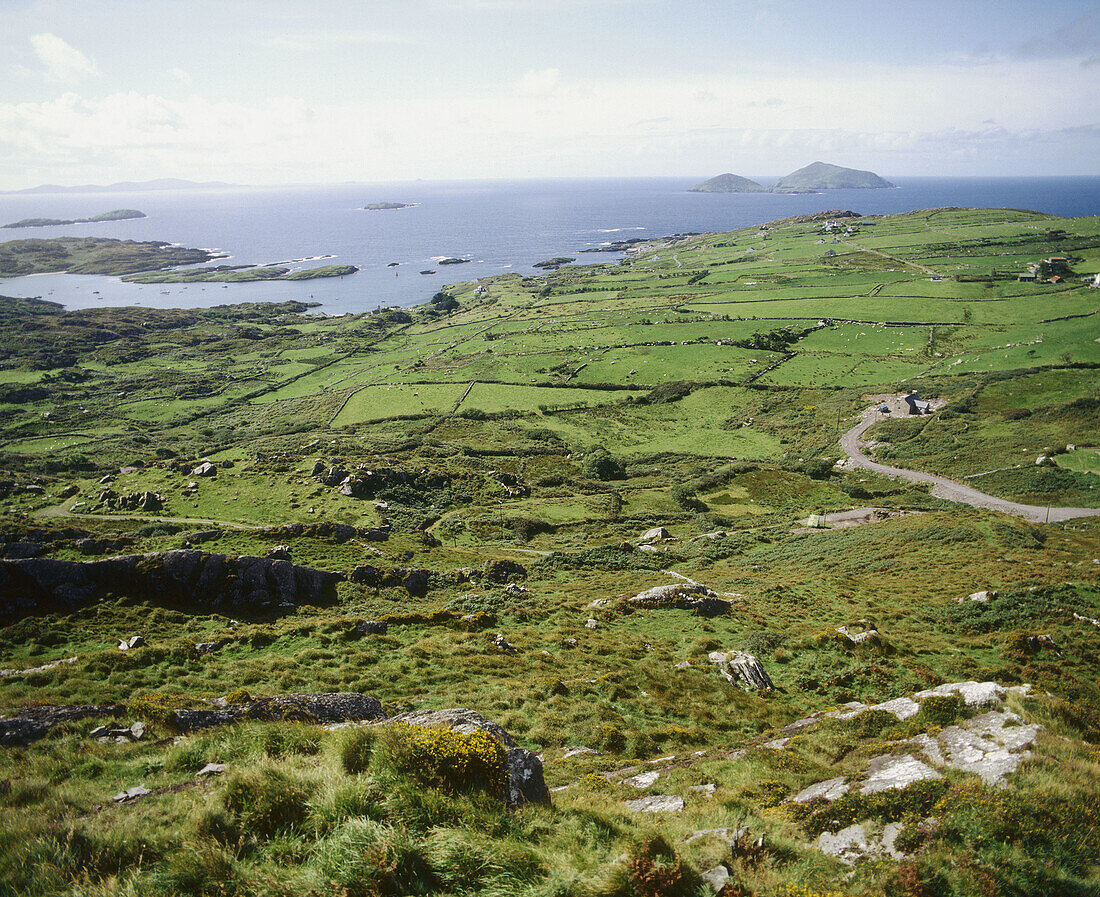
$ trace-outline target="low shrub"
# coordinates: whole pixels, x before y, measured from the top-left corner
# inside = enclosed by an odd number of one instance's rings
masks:
[[[446,727],[425,727],[397,724],[389,728],[387,743],[388,763],[395,773],[446,792],[480,791],[495,795],[503,795],[507,782],[507,759],[503,747],[488,733],[480,729],[466,735]]]
[[[631,888],[631,893],[637,897],[672,897],[694,893],[697,885],[695,877],[674,849],[660,836],[647,839],[639,846],[628,860],[627,875]]]

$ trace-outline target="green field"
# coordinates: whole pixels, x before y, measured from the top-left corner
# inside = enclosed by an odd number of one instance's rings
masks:
[[[1040,523],[935,497],[926,486],[843,465],[839,437],[886,397],[916,390],[936,408],[929,416],[890,415],[867,433],[876,461],[948,477],[997,497],[1043,507],[1100,508],[1100,293],[1085,284],[1100,268],[1100,218],[1063,219],[1026,211],[954,209],[881,216],[835,244],[814,219],[655,242],[613,264],[578,265],[530,278],[514,274],[446,287],[454,301],[337,318],[312,315],[302,302],[187,310],[101,309],[70,312],[36,299],[0,298],[0,719],[60,705],[116,705],[57,725],[29,745],[0,745],[0,895],[501,895],[613,897],[714,894],[698,875],[724,863],[731,895],[1094,895],[1100,888],[1100,589],[1100,516]],[[298,565],[344,575],[323,600],[234,607],[118,579],[93,597],[76,590],[29,613],[12,570],[182,549],[262,559],[278,546]],[[381,700],[385,714],[466,706],[505,728],[520,746],[541,754],[552,805],[501,806],[497,747],[447,734],[389,726],[332,729],[298,713],[184,734],[171,711],[308,692],[361,692]],[[993,718],[1035,736],[1002,781],[936,761],[922,746]],[[988,708],[937,699],[903,720],[882,709],[782,731],[798,719],[856,701],[869,705],[968,680],[1033,688]],[[715,615],[629,603],[629,596],[690,578],[730,605]],[[860,792],[868,767],[887,755],[927,760],[940,775],[901,789]],[[874,842],[893,824],[900,858],[870,851],[850,866],[820,849],[853,822]],[[776,687],[762,692],[729,684],[707,656],[736,649],[756,656]],[[1050,254],[1068,255],[1075,275],[1059,284],[1021,284],[1009,275]],[[804,787],[842,777],[855,786],[837,800],[789,801]],[[147,725],[140,741],[96,741],[92,729],[111,720]],[[684,803],[672,812],[640,812],[627,802],[659,794]],[[110,796],[141,783],[153,794],[116,804]],[[837,632],[846,624],[878,635],[856,644]],[[805,527],[808,516],[846,514],[841,524]],[[387,620],[386,633],[360,636],[357,623]],[[141,634],[147,646],[120,652],[118,639]],[[224,774],[198,778],[206,763],[226,763]],[[669,538],[646,544],[642,534],[659,526]]]

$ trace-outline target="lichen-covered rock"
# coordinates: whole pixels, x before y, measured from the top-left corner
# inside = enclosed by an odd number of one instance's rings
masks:
[[[116,717],[122,714],[123,708],[117,705],[70,705],[64,706],[28,708],[11,717],[0,718],[0,745],[8,746],[17,745],[26,745],[44,736],[53,727],[60,724],[92,717]]]
[[[271,721],[294,721],[321,724],[332,724],[349,722],[377,721],[384,718],[381,703],[373,697],[358,693],[301,693],[258,699],[238,704],[225,704],[219,707],[174,710],[169,713],[166,721],[178,731],[183,733],[230,724],[245,719]]]

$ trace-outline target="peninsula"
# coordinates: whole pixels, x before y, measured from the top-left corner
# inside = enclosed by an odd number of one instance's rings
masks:
[[[329,265],[292,272],[285,266],[224,266],[177,271],[172,269],[186,265],[199,265],[226,256],[209,250],[180,247],[161,241],[140,242],[88,237],[58,237],[60,238],[15,240],[0,244],[0,277],[16,277],[34,274],[59,273],[121,276],[128,282],[148,283],[237,282],[264,280],[299,280],[348,275],[359,270],[354,265]]]
[[[69,225],[79,223],[95,223],[146,218],[145,213],[132,209],[117,209],[86,218],[61,219],[38,217],[22,219],[2,226],[4,228],[24,228]]]

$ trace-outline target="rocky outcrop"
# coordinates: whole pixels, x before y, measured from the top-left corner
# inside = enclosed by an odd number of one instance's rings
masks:
[[[12,717],[0,718],[0,745],[9,746],[26,745],[44,736],[55,726],[92,717],[119,717],[123,712],[123,708],[117,705],[70,705],[66,706],[29,708]]]
[[[730,602],[717,596],[717,594],[702,584],[690,582],[654,587],[628,599],[628,603],[638,607],[663,609],[668,608],[691,610],[705,617],[719,616],[728,612],[731,606]]]
[[[292,721],[319,724],[331,724],[382,720],[384,716],[381,703],[375,698],[359,693],[312,693],[283,695],[236,704],[218,702],[219,706],[208,708],[174,710],[168,715],[168,723],[182,733],[234,723],[241,720]]]
[[[510,734],[499,725],[466,708],[453,708],[436,711],[417,711],[399,716],[385,722],[428,728],[444,727],[468,736],[478,729],[487,732],[505,749],[508,772],[505,801],[508,806],[513,807],[526,803],[550,803],[549,791],[545,783],[542,762],[535,754],[517,746]]]
[[[409,594],[420,597],[428,593],[434,571],[425,569],[394,568],[386,570],[370,565],[357,565],[349,576],[350,582],[374,588],[404,588]]]
[[[775,686],[760,661],[753,655],[737,650],[727,652],[712,652],[709,657],[710,662],[716,664],[719,670],[728,681],[741,688],[764,691],[773,691]]]
[[[129,555],[85,562],[40,558],[0,560],[0,617],[54,608],[71,608],[99,600],[108,595],[120,595],[159,602],[197,606],[208,609],[262,610],[284,605],[323,603],[335,599],[335,585],[344,574],[325,572],[281,560],[244,556],[237,557],[194,550],[179,550],[138,555]]]

